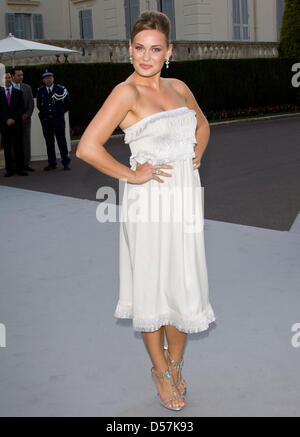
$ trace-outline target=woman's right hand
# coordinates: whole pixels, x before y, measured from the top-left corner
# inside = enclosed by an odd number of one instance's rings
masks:
[[[136,175],[135,184],[142,184],[152,179],[156,180],[161,183],[164,183],[164,180],[160,179],[159,175],[160,176],[172,177],[172,175],[163,171],[160,172],[160,175],[155,174],[156,169],[169,169],[173,168],[173,166],[168,164],[164,164],[152,165],[148,162],[147,161],[143,164],[141,164],[137,162],[135,173]]]

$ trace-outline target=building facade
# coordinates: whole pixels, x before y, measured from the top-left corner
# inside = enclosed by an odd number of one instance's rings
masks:
[[[167,14],[172,24],[171,40],[175,43],[195,43],[196,59],[201,51],[199,47],[207,42],[212,43],[208,49],[215,57],[215,43],[220,42],[227,44],[227,51],[234,53],[234,49],[228,49],[228,44],[232,43],[231,47],[237,47],[239,42],[243,48],[248,42],[249,48],[244,52],[256,57],[255,53],[260,53],[264,56],[277,56],[276,48],[278,43],[285,0],[129,0],[0,0],[0,39],[5,37],[10,33],[19,38],[38,40],[80,50],[82,55],[87,56],[85,62],[99,60],[115,61],[124,60],[123,51],[124,44],[128,46],[128,42],[133,24],[143,10],[152,9],[161,11]],[[115,49],[119,41],[119,50]],[[243,56],[240,49],[238,56]],[[176,59],[184,59],[178,55]],[[117,57],[119,51],[122,57]]]
[[[285,0],[146,0],[1,0],[0,5],[0,38],[4,38],[11,32],[17,37],[28,39],[44,40],[122,40],[129,39],[132,26],[138,16],[143,10],[150,9],[160,10],[168,15],[172,24],[172,41],[179,40],[216,41],[236,41],[275,42],[279,40],[281,22]]]

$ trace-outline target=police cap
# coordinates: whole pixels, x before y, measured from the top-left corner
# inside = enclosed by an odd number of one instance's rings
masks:
[[[43,78],[50,76],[53,76],[53,73],[48,71],[47,69],[42,75],[42,79]]]

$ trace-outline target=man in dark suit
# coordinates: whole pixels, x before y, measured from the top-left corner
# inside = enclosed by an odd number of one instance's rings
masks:
[[[15,172],[19,175],[26,176],[29,174],[24,171],[24,158],[22,140],[22,122],[21,115],[25,112],[22,91],[15,89],[12,85],[10,73],[5,73],[5,87],[0,87],[0,128],[3,140],[6,172],[5,177],[12,176]],[[12,148],[14,152],[15,162],[16,168],[14,168]]]
[[[34,101],[31,86],[23,82],[23,73],[22,69],[18,67],[14,67],[11,71],[12,79],[12,83],[14,87],[22,91],[23,93],[25,111],[22,115],[23,142],[24,162],[24,170],[33,172],[35,170],[29,166],[31,158],[31,118],[34,108]]]
[[[54,136],[56,137],[62,160],[64,170],[70,170],[69,164],[71,160],[69,156],[65,134],[65,121],[64,114],[70,109],[71,103],[68,91],[66,89],[64,85],[54,84],[54,77],[53,73],[47,71],[42,74],[44,85],[38,88],[37,93],[37,107],[40,111],[38,115],[41,121],[43,133],[46,141],[48,160],[48,165],[43,169],[47,171],[56,169],[57,164],[56,157]]]

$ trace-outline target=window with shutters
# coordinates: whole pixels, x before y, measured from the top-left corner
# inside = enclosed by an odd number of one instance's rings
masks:
[[[10,13],[6,13],[6,31],[7,35],[11,32],[15,37],[25,39],[32,39],[32,35],[31,14]]]
[[[40,14],[34,14],[32,15],[33,21],[33,38],[36,39],[43,39],[44,37],[43,28],[43,24],[42,15]]]
[[[278,0],[276,1],[277,17],[277,37],[278,41],[280,38],[280,34],[282,22],[282,19],[284,11],[285,1],[283,0]]]
[[[130,39],[131,32],[134,24],[140,14],[140,1],[138,0],[124,0],[125,19],[126,35],[126,39]]]
[[[176,34],[175,21],[175,15],[174,0],[157,0],[157,10],[167,15],[171,22],[171,36],[170,34],[171,41],[174,41],[176,37],[175,34]]]
[[[12,13],[6,13],[5,17],[6,21],[6,34],[8,35],[10,33],[14,35],[15,35],[15,23],[14,14]]]
[[[90,40],[94,38],[93,33],[92,11],[92,10],[93,9],[84,9],[80,11],[79,12],[80,35],[80,38]]]
[[[232,8],[233,30],[233,40],[249,40],[249,24],[248,17],[249,19],[248,10],[248,0],[232,0]]]

